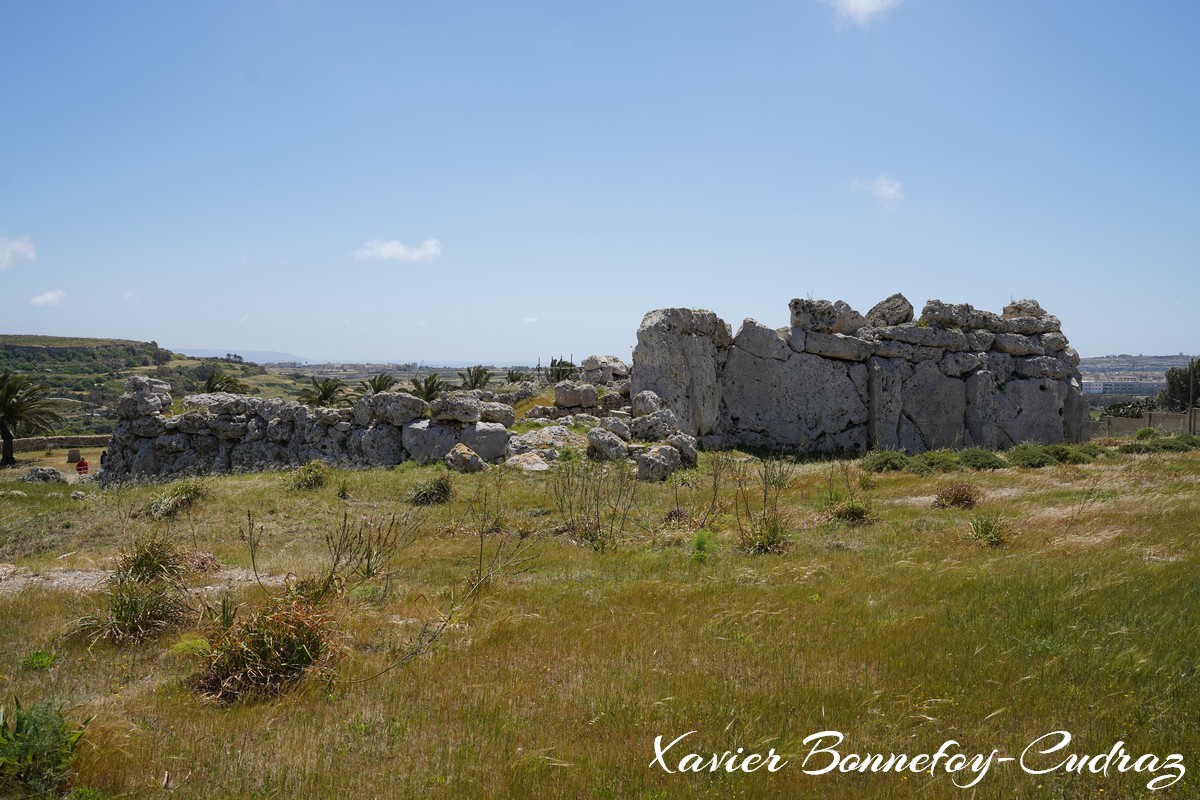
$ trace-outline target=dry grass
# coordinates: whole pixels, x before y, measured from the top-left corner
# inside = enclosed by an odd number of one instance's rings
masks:
[[[943,777],[807,776],[799,770],[804,735],[831,727],[843,731],[859,751],[931,751],[950,737],[973,749],[1017,751],[1048,730],[1071,729],[1084,752],[1104,752],[1120,739],[1140,752],[1199,754],[1200,554],[1195,533],[1200,511],[1200,453],[1121,456],[1086,466],[970,473],[983,498],[976,509],[928,509],[940,477],[885,472],[857,495],[872,507],[870,524],[853,528],[819,511],[830,465],[801,463],[779,493],[779,509],[795,522],[790,548],[780,554],[752,555],[738,549],[733,483],[710,496],[711,453],[679,483],[641,487],[627,524],[603,554],[550,533],[563,525],[546,475],[508,474],[493,514],[503,532],[476,536],[470,503],[481,479],[456,475],[453,501],[423,509],[419,537],[375,590],[347,592],[329,611],[345,653],[332,687],[308,680],[274,700],[226,707],[206,702],[192,690],[197,659],[170,653],[179,636],[204,633],[209,622],[144,644],[119,647],[64,637],[71,623],[92,608],[90,593],[31,585],[0,597],[0,690],[30,703],[53,697],[78,721],[94,714],[78,764],[76,783],[115,796],[198,798],[333,797],[757,798],[1144,797],[1145,776],[1030,776],[996,767],[972,796]],[[132,515],[165,489],[160,485],[110,489],[83,503],[22,483],[27,498],[4,498],[0,559],[26,570],[108,570],[127,542],[162,530],[248,578],[225,584],[212,575],[187,575],[192,588],[214,583],[210,605],[224,593],[248,610],[265,606],[283,576],[314,574],[325,551],[325,533],[343,520],[405,511],[407,493],[437,470],[406,465],[389,471],[335,472],[323,490],[284,492],[276,474],[212,478],[208,497],[183,519]],[[519,532],[543,540],[530,569],[495,577],[432,651],[372,680],[439,611],[476,569],[481,541],[487,552]],[[699,750],[773,747],[794,761],[776,774],[679,776],[648,769],[654,736],[689,732]],[[1011,534],[1004,547],[980,547],[962,535],[973,514],[1000,512]],[[677,506],[691,519],[710,517],[711,544],[704,559],[694,559],[694,534],[662,521]],[[253,580],[243,535],[247,508],[261,527],[260,584]],[[21,670],[22,658],[40,649],[58,656],[48,670]],[[1170,797],[1195,796],[1190,772]],[[344,480],[351,500],[335,495]]]

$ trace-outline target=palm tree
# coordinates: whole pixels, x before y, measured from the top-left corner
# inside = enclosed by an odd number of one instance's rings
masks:
[[[218,392],[224,392],[238,394],[245,394],[249,391],[248,386],[232,376],[225,373],[219,369],[214,369],[205,381],[204,390],[207,393]]]
[[[485,389],[493,376],[492,372],[488,370],[482,365],[476,365],[464,371],[457,372],[461,383],[461,388],[466,390]]]
[[[324,378],[319,381],[314,375],[311,379],[312,386],[302,390],[299,395],[300,402],[310,406],[323,407],[334,407],[340,400],[345,390],[344,382],[336,378]]]
[[[377,374],[366,380],[359,382],[360,389],[359,394],[388,392],[399,380],[387,372]]]
[[[63,420],[56,407],[56,402],[49,397],[50,388],[26,375],[4,373],[0,378],[0,437],[3,441],[0,467],[14,466],[16,462],[13,446],[14,438],[19,434],[51,433]]]
[[[506,378],[507,383],[511,384],[534,380],[534,375],[529,372],[512,369],[508,369]]]
[[[438,395],[449,388],[449,384],[436,373],[431,373],[423,379],[415,378],[412,379],[413,388],[412,392],[415,396],[419,397],[427,402],[431,402],[438,397]]]

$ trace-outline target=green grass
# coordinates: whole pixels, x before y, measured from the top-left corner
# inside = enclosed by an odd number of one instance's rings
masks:
[[[443,467],[404,464],[392,470],[331,470],[327,487],[303,492],[285,491],[277,473],[206,478],[210,493],[187,513],[159,520],[139,513],[164,487],[136,485],[106,490],[84,503],[69,500],[69,489],[0,482],[28,493],[5,502],[4,561],[42,573],[110,567],[127,544],[158,530],[214,555],[237,575],[184,575],[181,580],[212,609],[168,635],[122,646],[62,635],[72,621],[93,611],[99,588],[65,591],[34,583],[19,592],[0,591],[0,669],[5,691],[33,704],[52,695],[76,722],[96,714],[75,762],[75,784],[109,797],[166,795],[148,784],[169,772],[177,798],[269,797],[960,798],[971,796],[941,776],[806,776],[799,768],[805,735],[839,729],[859,752],[931,752],[950,737],[971,749],[1014,754],[1049,730],[1070,729],[1080,752],[1101,753],[1121,739],[1131,751],[1185,754],[1190,774],[1163,797],[1196,797],[1190,760],[1200,751],[1200,541],[1200,452],[1119,453],[1086,463],[970,472],[980,495],[975,509],[930,509],[937,487],[965,476],[874,473],[867,489],[841,464],[800,464],[776,490],[790,545],[766,556],[739,549],[734,471],[712,493],[713,452],[678,485],[640,485],[626,521],[602,553],[565,533],[549,476],[493,470],[481,477],[455,476],[455,495],[444,504],[412,509],[406,498],[414,488],[443,474]],[[404,512],[420,514],[418,538],[368,590],[348,591],[322,609],[341,657],[331,684],[302,677],[277,696],[226,705],[207,701],[196,690],[196,672],[222,637],[217,627],[222,596],[246,623],[278,597],[280,577],[310,575],[328,556],[326,535],[344,521]],[[649,769],[654,736],[690,732],[694,751],[774,747],[793,763],[776,774],[680,776]],[[435,649],[375,678],[463,587],[483,556],[522,541],[538,543],[536,560],[493,578]],[[1146,775],[1029,775],[995,766],[974,797],[1144,797]],[[830,486],[870,507],[870,519],[853,527],[824,513]],[[260,536],[254,581],[245,539],[247,509]],[[23,660],[36,650],[56,655],[51,669],[22,669]],[[662,520],[677,507],[706,526]],[[746,491],[762,493],[749,464]],[[760,494],[749,495],[749,509],[761,512]]]

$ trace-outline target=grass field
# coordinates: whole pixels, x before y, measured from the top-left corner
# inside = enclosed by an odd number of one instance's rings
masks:
[[[729,464],[706,452],[698,469],[664,485],[640,485],[623,528],[600,551],[569,526],[555,495],[555,477],[494,469],[481,477],[453,475],[454,498],[446,505],[415,509],[404,500],[414,485],[442,473],[440,466],[332,472],[324,488],[285,489],[285,474],[206,477],[197,503],[166,520],[146,510],[173,485],[141,485],[101,491],[94,483],[43,486],[12,482],[18,471],[0,475],[0,560],[19,569],[0,586],[0,694],[29,704],[49,698],[77,722],[92,716],[76,761],[76,796],[212,798],[438,797],[641,798],[1055,798],[1200,797],[1200,545],[1200,452],[1103,456],[1091,464],[930,475],[861,473],[854,462],[807,463],[776,480],[780,516],[789,542],[780,552],[757,555],[740,548],[737,472],[712,491],[712,472]],[[324,604],[343,656],[332,683],[309,679],[279,698],[225,705],[201,698],[193,688],[200,658],[177,642],[213,633],[213,621],[192,618],[145,643],[119,646],[66,635],[75,620],[94,611],[105,571],[133,541],[164,533],[185,550],[212,553],[224,569],[183,576],[193,606],[230,596],[244,619],[291,577],[317,573],[325,557],[325,535],[344,521],[419,512],[417,539],[399,554],[391,580],[375,579]],[[843,732],[845,753],[933,753],[950,738],[965,752],[1015,756],[1041,735],[1067,729],[1075,738],[1065,753],[1103,754],[1120,740],[1132,755],[1181,753],[1188,774],[1171,788],[1149,792],[1149,774],[1024,774],[1015,763],[995,764],[973,789],[958,789],[945,772],[805,775],[805,736],[828,729]],[[652,764],[656,735],[667,741],[693,731],[670,755],[776,751],[790,762],[778,772],[669,774]],[[532,545],[533,561],[494,576],[463,607],[456,606],[472,576],[501,543]],[[429,652],[382,674],[422,626],[456,607],[445,634]],[[932,508],[938,489],[965,481],[979,491],[976,508]],[[753,457],[736,453],[750,514],[762,510]],[[255,582],[246,544],[247,511],[262,534]],[[982,518],[999,523],[994,547],[968,535]],[[867,521],[851,524],[834,516],[850,500],[866,509]],[[76,576],[75,589],[49,588],[43,577]],[[36,652],[53,654],[52,666],[29,668]]]

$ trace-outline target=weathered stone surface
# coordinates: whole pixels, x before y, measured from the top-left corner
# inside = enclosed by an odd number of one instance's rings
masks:
[[[625,442],[613,433],[602,428],[594,428],[587,432],[588,450],[588,456],[598,460],[616,460],[625,459],[629,453]]]
[[[804,450],[830,451],[836,448],[829,438],[853,426],[864,426],[867,420],[867,409],[849,372],[850,363],[803,353],[794,354],[787,362],[758,358],[735,348],[730,353],[722,375],[721,391],[724,402],[724,413],[721,432],[731,444],[777,448],[797,448]],[[865,447],[865,427],[862,441]]]
[[[549,452],[556,454],[559,448],[581,448],[587,442],[582,436],[562,426],[549,426],[521,435],[511,437],[506,447],[506,454],[508,458],[528,452],[537,452],[545,457],[554,458]]]
[[[844,335],[839,333],[829,334],[810,331],[806,333],[805,352],[825,357],[849,361],[865,361],[874,351],[874,344],[859,338]]]
[[[664,404],[660,397],[652,391],[647,390],[639,392],[633,396],[631,404],[632,409],[632,413],[635,418],[651,414],[664,408]]]
[[[1059,412],[1064,408],[1068,387],[1066,383],[1049,379],[1014,379],[1006,382],[997,396],[997,411],[998,423],[1012,444],[1017,444],[1028,441],[1044,443],[1062,443],[1064,434],[1064,421]]]
[[[432,419],[438,422],[445,423],[457,422],[466,423],[478,422],[480,418],[481,404],[477,398],[457,392],[444,394],[430,404],[430,414]]]
[[[655,446],[635,455],[635,461],[637,465],[637,480],[656,482],[664,481],[679,468],[681,461],[680,452],[673,447],[668,445]]]
[[[934,362],[926,361],[916,365],[911,376],[905,380],[902,390],[902,413],[912,424],[923,445],[922,449],[935,449],[962,446],[966,402],[964,381],[945,376]]]
[[[1039,342],[1045,352],[1049,355],[1057,354],[1068,349],[1068,342],[1065,336],[1059,332],[1049,332],[1040,335]]]
[[[670,436],[666,439],[666,443],[678,451],[681,459],[681,466],[688,468],[695,468],[698,463],[698,452],[697,447],[698,443],[696,437],[681,433],[677,433]]]
[[[493,402],[485,402],[481,404],[480,421],[485,422],[498,423],[508,427],[514,424],[515,420],[515,413],[513,407],[505,403]]]
[[[20,480],[24,482],[35,483],[67,483],[67,477],[53,467],[38,467],[31,467]]]
[[[868,361],[869,400],[868,443],[870,448],[878,450],[893,450],[899,448],[899,427],[903,402],[902,397],[903,382],[912,373],[912,366],[901,360],[875,357]]]
[[[629,442],[631,438],[631,433],[628,420],[612,416],[601,418],[599,425],[603,428],[612,433],[625,442]]]
[[[487,465],[481,457],[468,447],[460,442],[453,447],[443,458],[443,462],[450,470],[461,473],[470,474],[481,472],[487,469]]]
[[[467,446],[486,461],[491,462],[499,460],[505,456],[510,435],[505,426],[499,423],[480,422],[462,426],[457,432],[457,440]]]
[[[680,430],[679,420],[673,411],[667,407],[651,414],[634,419],[630,426],[631,438],[642,441],[659,441]]]
[[[795,298],[788,303],[791,316],[790,327],[809,331],[814,331],[826,333],[830,332],[838,320],[839,312],[830,301],[822,300],[813,300],[801,298]]]
[[[907,324],[905,325],[884,327],[874,329],[874,333],[881,338],[894,340],[917,346],[931,347],[949,350],[968,350],[968,344],[966,335],[960,331],[950,330],[940,328],[923,326],[919,324]]]
[[[402,462],[405,458],[405,451],[403,443],[403,429],[387,422],[379,422],[364,430],[358,442],[361,454],[361,462],[374,465],[390,466]]]
[[[555,405],[560,408],[597,407],[597,394],[595,385],[587,383],[580,383],[569,381],[562,381],[555,385]]]
[[[970,326],[974,315],[975,310],[970,304],[950,304],[944,303],[939,300],[929,300],[924,307],[920,320],[931,327],[954,328],[963,329]]]
[[[857,311],[843,301],[839,300],[834,303],[834,308],[837,313],[837,317],[829,330],[830,333],[852,335],[868,325],[867,319]]]
[[[893,326],[899,325],[913,321],[914,310],[912,304],[900,293],[896,293],[872,307],[866,316],[868,323],[875,327]]]
[[[792,353],[785,336],[774,330],[748,317],[745,321],[733,341],[733,346],[761,358],[772,358],[783,361],[790,357]]]
[[[957,378],[974,370],[986,363],[986,354],[980,353],[957,351],[951,351],[945,353],[939,363],[939,368],[945,375]]]
[[[412,459],[422,464],[429,464],[441,460],[456,443],[455,431],[451,426],[438,423],[431,420],[420,420],[402,426],[402,441],[404,448]]]
[[[1040,343],[1026,335],[1014,333],[1001,333],[996,335],[993,346],[996,351],[1015,356],[1044,355],[1044,350]]]
[[[1045,311],[1035,299],[1021,299],[1013,302],[1005,306],[1002,313],[1005,318],[1021,317],[1042,317],[1046,315]]]
[[[366,402],[369,409],[369,421],[385,423],[397,427],[424,417],[430,406],[423,400],[406,392],[384,392],[369,395],[359,402]],[[356,406],[356,420],[358,419]],[[472,421],[468,419],[460,421]]]
[[[1049,356],[1030,356],[1014,358],[1013,368],[1016,375],[1028,378],[1044,378],[1064,379],[1070,376],[1070,368],[1063,362],[1056,358]]]
[[[1091,419],[1087,400],[1083,395],[1078,387],[1069,384],[1067,391],[1063,409],[1063,430],[1064,440],[1071,443],[1085,442],[1091,437],[1093,425]]]
[[[505,464],[510,467],[530,472],[538,472],[550,470],[549,464],[539,455],[535,452],[525,452],[506,459]]]
[[[717,424],[720,412],[720,400],[717,377],[722,351],[729,350],[732,340],[728,325],[716,318],[715,314],[684,309],[668,309],[647,313],[638,332],[631,375],[633,394],[652,388],[678,417],[683,430],[694,435],[712,432]]]
[[[606,384],[616,379],[626,378],[629,373],[629,367],[620,358],[610,355],[589,355],[581,363],[584,378],[587,382],[595,384]]]

